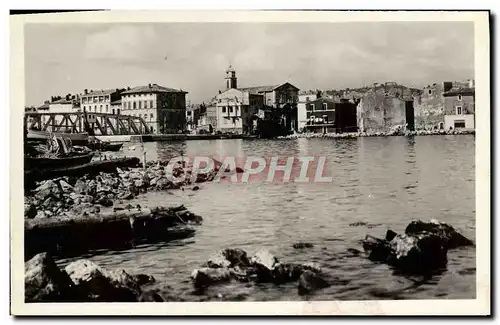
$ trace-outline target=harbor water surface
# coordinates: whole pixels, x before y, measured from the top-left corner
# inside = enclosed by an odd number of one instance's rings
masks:
[[[410,277],[399,275],[387,265],[372,263],[363,255],[353,254],[351,248],[363,251],[361,240],[368,234],[384,238],[387,228],[401,233],[412,219],[437,219],[450,224],[475,242],[475,135],[452,136],[383,137],[348,139],[240,140],[213,140],[143,143],[149,160],[160,160],[182,155],[289,157],[294,156],[327,156],[327,172],[334,178],[331,183],[216,183],[203,183],[199,191],[187,190],[145,194],[131,203],[144,206],[173,205],[182,204],[205,219],[193,237],[167,243],[138,247],[126,251],[97,253],[87,257],[109,269],[119,268],[131,273],[142,273],[153,275],[157,281],[157,287],[165,293],[174,292],[182,299],[189,301],[216,300],[324,300],[476,298],[476,272],[475,247],[470,247],[448,251],[448,268],[441,274],[428,278]],[[335,279],[332,286],[306,296],[298,296],[296,282],[283,285],[263,284],[254,286],[236,282],[214,286],[202,295],[195,294],[189,277],[192,271],[205,262],[214,251],[228,247],[245,249],[249,254],[266,247],[283,262],[315,262]],[[142,152],[137,144],[125,144],[122,155],[142,157]],[[297,242],[308,242],[315,244],[313,248],[295,249],[291,246]],[[71,260],[59,260],[62,266]]]

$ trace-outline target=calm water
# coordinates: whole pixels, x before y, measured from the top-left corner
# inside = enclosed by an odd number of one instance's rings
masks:
[[[475,248],[453,250],[448,253],[448,268],[442,275],[426,280],[395,275],[388,266],[370,262],[365,256],[351,256],[345,252],[349,248],[363,249],[360,242],[366,234],[384,237],[387,227],[401,233],[412,218],[427,220],[434,218],[451,224],[468,237],[475,241],[475,137],[457,136],[398,137],[346,139],[244,140],[193,141],[170,143],[145,143],[148,159],[162,159],[176,155],[172,150],[189,155],[200,154],[211,155],[260,156],[324,155],[328,157],[328,173],[334,176],[333,183],[314,184],[282,183],[261,183],[239,184],[218,183],[202,184],[200,191],[173,191],[169,193],[150,193],[137,200],[144,205],[157,205],[184,204],[192,211],[203,216],[204,221],[193,238],[120,252],[110,252],[89,257],[105,267],[126,269],[129,273],[144,273],[153,275],[159,282],[156,286],[166,293],[179,292],[184,299],[195,301],[210,299],[216,300],[219,293],[224,300],[339,300],[382,299],[475,298]],[[226,247],[239,247],[252,253],[263,247],[270,249],[281,260],[287,262],[316,262],[338,281],[330,287],[304,297],[298,296],[296,284],[247,286],[236,282],[212,287],[204,296],[194,296],[189,276],[193,269],[198,267],[215,251]],[[314,243],[313,249],[294,250],[291,245],[299,240]],[[127,144],[122,155],[142,155]],[[366,222],[366,226],[348,226],[355,222]]]

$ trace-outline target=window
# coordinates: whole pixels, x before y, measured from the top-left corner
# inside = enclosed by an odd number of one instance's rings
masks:
[[[102,113],[102,111],[103,105],[100,105],[99,110],[100,113]]]
[[[154,116],[154,114],[152,112],[150,115],[150,118],[153,118]]]
[[[99,102],[103,102],[104,98],[103,96],[99,96]]]
[[[308,102],[310,99],[308,95],[306,98],[306,102]]]
[[[148,106],[148,102],[146,101],[144,101],[144,108],[146,108],[147,110]]]
[[[117,109],[117,115],[121,114],[120,113],[120,109]]]
[[[153,105],[153,100],[150,100],[150,108],[154,108]]]
[[[433,94],[432,93],[432,89],[429,89],[428,92],[429,95]]]
[[[136,109],[136,103],[134,100],[133,105],[133,109]]]
[[[327,110],[327,103],[323,103],[323,109],[326,110]]]
[[[142,107],[142,103],[140,100],[138,103],[138,108],[141,109]]]
[[[87,97],[83,97],[82,99],[82,103],[87,103]]]
[[[109,112],[109,108],[107,104],[106,103],[105,109],[107,114]]]
[[[115,113],[115,109],[112,109],[112,113],[114,116]]]
[[[94,108],[94,112],[97,112],[97,105],[95,105]]]
[[[454,123],[454,127],[457,128],[465,128],[466,124],[465,126],[465,121],[463,120],[455,120]]]
[[[229,108],[229,113],[233,113],[233,108],[231,105]]]
[[[456,109],[456,115],[462,115],[463,111],[462,113],[462,106],[457,106]]]
[[[458,96],[458,101],[462,101],[462,96],[460,93]]]
[[[130,111],[131,107],[131,102],[126,103],[128,104],[128,107],[127,107]]]
[[[226,113],[226,108],[224,105],[222,108],[222,113]]]

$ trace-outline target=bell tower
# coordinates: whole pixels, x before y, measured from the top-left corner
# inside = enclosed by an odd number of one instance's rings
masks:
[[[226,78],[225,76],[226,84],[226,88],[229,89],[233,89],[237,88],[237,82],[236,73],[232,66],[230,65],[228,69],[226,71]]]

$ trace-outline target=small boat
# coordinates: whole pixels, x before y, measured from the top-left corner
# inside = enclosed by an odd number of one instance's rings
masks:
[[[122,148],[123,144],[124,143],[118,143],[102,142],[98,141],[100,142],[89,142],[87,146],[88,147],[92,150],[106,151],[110,151],[114,152],[118,151]]]
[[[94,153],[86,153],[84,154],[78,154],[73,156],[63,157],[30,157],[26,156],[24,159],[24,166],[25,170],[40,169],[54,169],[71,167],[86,164],[92,161]]]
[[[46,140],[50,139],[52,135],[57,137],[70,139],[72,144],[77,145],[84,145],[88,143],[88,139],[89,137],[88,133],[71,133],[55,132],[51,133],[46,131],[42,131],[30,129],[28,129],[27,140]]]

